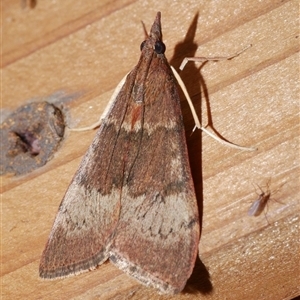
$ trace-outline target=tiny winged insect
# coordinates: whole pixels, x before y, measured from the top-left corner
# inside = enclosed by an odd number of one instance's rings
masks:
[[[261,193],[255,201],[253,202],[248,211],[248,215],[251,216],[259,216],[264,210],[271,196],[271,192],[268,187],[267,192],[265,192],[260,188],[261,189]]]
[[[275,194],[279,191],[279,189],[286,183],[281,184],[275,191],[271,191],[269,185],[270,180],[267,184],[267,188],[265,192],[260,186],[258,186],[261,191],[256,200],[253,202],[248,211],[248,215],[251,216],[258,216],[264,211],[267,206],[268,208],[268,203],[272,200],[282,204],[284,204],[277,200],[276,200],[273,198],[270,197]],[[265,216],[269,224],[269,222],[267,217],[267,213],[265,211]]]
[[[191,274],[196,260],[200,231],[197,204],[189,163],[184,129],[176,80],[164,54],[165,46],[162,41],[160,14],[158,12],[149,35],[141,46],[141,55],[138,64],[127,76],[115,97],[92,143],[84,157],[61,203],[48,240],[42,255],[39,271],[41,277],[47,279],[69,276],[93,269],[108,259],[118,267],[144,284],[155,288],[164,293],[174,294],[182,290]]]
[[[273,200],[274,201],[282,204],[284,204],[279,201],[274,199],[275,198],[271,198],[272,195],[276,194],[279,190],[285,183],[285,182],[280,185],[275,191],[271,191],[270,188],[270,179],[266,186],[266,191],[265,191],[259,186],[258,186],[261,192],[258,196],[258,197],[252,204],[249,208],[248,212],[248,216],[252,216],[256,217],[260,215],[265,210],[266,206],[268,209],[268,203]],[[268,223],[269,223],[269,221],[267,217],[267,213],[265,211],[265,216]]]

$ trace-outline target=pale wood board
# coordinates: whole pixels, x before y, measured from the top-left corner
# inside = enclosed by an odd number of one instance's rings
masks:
[[[25,103],[43,99],[63,103],[69,127],[86,126],[97,120],[103,111],[114,89],[121,79],[138,62],[140,45],[144,37],[140,20],[150,29],[157,11],[162,11],[162,27],[169,60],[177,69],[184,56],[219,56],[231,54],[252,43],[252,47],[233,60],[207,63],[203,65],[190,63],[181,74],[203,123],[207,121],[207,102],[214,127],[227,140],[241,145],[258,147],[257,151],[247,152],[225,147],[200,132],[191,133],[193,122],[187,103],[182,101],[191,165],[200,208],[203,214],[199,254],[202,264],[198,261],[194,272],[183,293],[175,296],[158,295],[155,290],[144,287],[108,262],[94,271],[61,280],[43,281],[38,278],[39,260],[60,202],[81,159],[96,132],[67,132],[63,144],[52,160],[44,167],[26,176],[1,178],[1,286],[3,299],[262,299],[290,299],[300,294],[299,253],[299,30],[299,2],[274,0],[218,1],[193,0],[189,1],[52,1],[38,0],[35,9],[22,8],[21,1],[2,0],[2,71],[1,86],[2,116]],[[247,210],[257,196],[256,184],[264,187],[269,181],[274,201],[270,201],[266,216],[248,217]],[[186,38],[190,26],[190,36]]]

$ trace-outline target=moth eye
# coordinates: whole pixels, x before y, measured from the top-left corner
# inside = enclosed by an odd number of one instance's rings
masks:
[[[140,46],[140,50],[142,51],[142,49],[143,49],[146,42],[147,41],[143,41]]]
[[[164,43],[160,41],[159,41],[155,43],[155,48],[154,48],[156,53],[158,54],[162,54],[164,53],[166,48]]]

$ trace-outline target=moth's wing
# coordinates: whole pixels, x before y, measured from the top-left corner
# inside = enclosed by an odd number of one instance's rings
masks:
[[[179,98],[176,85],[168,65],[163,63],[152,67],[161,69],[154,72],[154,76],[150,76],[144,96],[145,104],[140,122],[136,121],[138,117],[132,116],[131,127],[124,121],[122,131],[126,132],[128,153],[126,170],[121,199],[121,213],[110,252],[110,260],[120,268],[146,285],[152,286],[166,293],[177,293],[183,289],[192,272],[197,254],[199,238],[199,222],[197,204],[189,163]],[[150,66],[149,75],[153,71]],[[137,111],[131,110],[135,116]],[[153,95],[157,96],[153,100]]]
[[[111,237],[116,227],[120,212],[120,185],[115,183],[123,181],[122,162],[113,158],[119,155],[115,154],[118,137],[117,131],[121,124],[127,109],[127,95],[126,91],[132,83],[126,80],[111,108],[98,131],[92,143],[84,157],[61,203],[48,240],[41,258],[39,271],[42,278],[50,278],[63,277],[92,269],[103,262],[108,258],[108,248],[111,242]]]

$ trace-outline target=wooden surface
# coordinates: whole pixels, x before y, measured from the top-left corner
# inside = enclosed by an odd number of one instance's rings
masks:
[[[127,0],[111,1],[54,1],[38,0],[34,8],[23,8],[20,0],[2,0],[2,83],[1,88],[2,116],[23,104],[33,101],[46,100],[63,105],[69,127],[86,126],[97,120],[103,111],[114,89],[121,79],[138,62],[140,45],[144,36],[140,20],[150,29],[157,11],[161,11],[164,40],[167,47],[166,56],[177,69],[184,56],[229,55],[252,43],[251,48],[233,60],[198,64],[190,63],[181,74],[204,125],[209,118],[218,133],[229,141],[246,146],[255,146],[259,149],[254,152],[241,151],[223,146],[200,132],[191,133],[193,122],[187,103],[182,101],[191,165],[200,209],[202,213],[202,234],[199,246],[199,260],[184,292],[176,296],[158,295],[155,290],[144,287],[107,262],[94,271],[61,280],[43,281],[38,278],[39,260],[60,202],[81,159],[96,132],[67,132],[63,144],[52,160],[44,167],[26,176],[2,178],[1,271],[2,299],[226,299],[290,299],[300,294],[299,252],[299,1],[266,0],[224,1],[131,1]],[[266,216],[248,217],[247,210],[257,196],[257,185],[264,186],[269,182],[273,200],[269,202]]]

